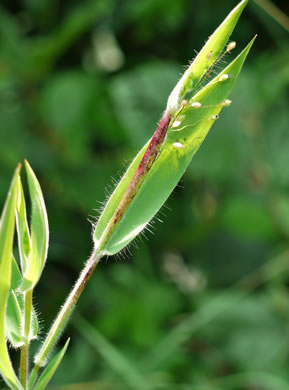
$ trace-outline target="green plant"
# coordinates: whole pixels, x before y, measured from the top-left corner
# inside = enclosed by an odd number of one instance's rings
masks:
[[[92,273],[102,257],[118,253],[143,231],[174,189],[223,107],[229,106],[231,102],[228,98],[254,40],[221,72],[209,81],[215,66],[225,54],[235,48],[235,42],[226,44],[248,0],[243,0],[229,15],[208,41],[179,81],[169,97],[166,110],[154,135],[137,155],[120,181],[107,203],[93,231],[94,249],[79,278],[57,316],[34,360],[34,365],[30,373],[28,367],[30,342],[38,335],[38,326],[37,317],[32,304],[33,291],[40,278],[46,261],[48,246],[48,221],[43,197],[39,183],[29,164],[25,161],[32,212],[31,225],[27,223],[25,199],[20,177],[20,165],[15,172],[1,218],[0,233],[0,291],[1,295],[0,312],[0,371],[7,385],[12,389],[30,389],[40,390],[45,388],[61,361],[68,346],[69,339],[62,350],[47,364],[52,350],[55,345]],[[14,348],[20,348],[20,375],[17,377],[10,361],[6,338]],[[15,260],[13,253],[14,229],[17,230],[19,261]],[[46,367],[38,378],[40,369]]]

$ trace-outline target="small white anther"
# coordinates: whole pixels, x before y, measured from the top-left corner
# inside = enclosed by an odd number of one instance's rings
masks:
[[[230,42],[227,46],[227,47],[226,51],[229,52],[235,48],[236,47],[236,43],[237,42],[234,41]]]
[[[199,102],[194,102],[190,105],[194,108],[197,109],[201,107],[203,105]]]
[[[172,145],[178,149],[181,149],[185,146],[183,144],[179,142],[176,142]]]
[[[226,107],[231,105],[232,101],[228,99],[224,100],[221,104],[222,104],[222,106]]]
[[[181,104],[183,107],[187,105],[188,101],[189,100],[184,99]]]
[[[173,122],[172,127],[175,128],[180,126],[181,122],[180,120],[177,120]]]
[[[215,120],[219,118],[219,115],[213,115],[209,117],[209,120]]]
[[[219,77],[219,81],[224,82],[222,81],[228,80],[230,76],[227,74],[223,74]]]

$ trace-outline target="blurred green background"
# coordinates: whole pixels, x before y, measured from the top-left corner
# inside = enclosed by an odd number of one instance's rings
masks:
[[[73,337],[68,352],[50,388],[96,390],[128,389],[139,390],[173,389],[180,390],[289,390],[289,215],[289,68],[288,1],[273,1],[282,12],[278,22],[252,0],[246,8],[232,37],[238,47],[225,60],[231,59],[258,32],[258,37],[232,94],[232,107],[224,110],[180,183],[158,217],[165,223],[155,220],[152,234],[148,232],[122,256],[103,260],[84,293],[61,342]],[[91,228],[87,215],[92,220],[129,162],[153,132],[165,106],[167,97],[188,62],[238,1],[226,0],[2,0],[0,8],[0,203],[3,204],[13,171],[18,161],[29,160],[41,183],[47,205],[51,234],[48,264],[36,291],[35,301],[42,324],[42,338],[92,249]]]

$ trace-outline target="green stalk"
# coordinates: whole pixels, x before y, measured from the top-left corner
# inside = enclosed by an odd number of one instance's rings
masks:
[[[25,293],[25,304],[24,323],[24,334],[26,343],[29,344],[30,335],[31,331],[32,309],[32,302],[33,290],[31,289]]]
[[[95,250],[90,257],[87,262],[73,288],[62,307],[57,316],[43,343],[41,348],[35,359],[35,364],[30,376],[29,381],[28,388],[32,389],[37,377],[40,370],[46,363],[49,355],[52,349],[58,340],[63,330],[68,322],[73,311],[80,296],[87,284],[93,272],[103,255],[103,253]]]
[[[24,344],[21,346],[20,359],[20,382],[24,390],[25,389],[26,389],[27,378],[28,366],[28,350],[26,344]]]
[[[21,348],[20,363],[20,381],[22,385],[24,390],[28,389],[27,388],[28,365],[29,355],[29,349],[30,337],[31,327],[32,311],[33,307],[32,306],[32,302],[33,290],[31,289],[25,293],[24,306],[24,322],[23,326],[24,330],[24,344]]]

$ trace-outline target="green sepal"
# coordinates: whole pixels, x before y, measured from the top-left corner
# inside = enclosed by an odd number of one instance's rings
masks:
[[[31,244],[28,262],[21,287],[22,292],[33,289],[37,283],[40,277],[46,261],[48,246],[49,234],[47,213],[43,196],[39,183],[32,169],[27,161],[25,161],[25,165],[28,181],[29,190],[32,207],[32,219],[30,231],[31,231]]]
[[[10,288],[12,271],[12,258],[13,242],[15,227],[15,213],[17,189],[17,182],[21,166],[19,164],[14,174],[1,217],[0,226],[0,307],[0,372],[3,378],[9,387],[13,389],[20,389],[22,388],[16,376],[11,363],[6,342],[6,311]]]
[[[41,390],[45,389],[47,385],[53,376],[58,367],[62,360],[68,347],[70,340],[71,339],[68,339],[65,344],[63,348],[61,350],[51,361],[45,369],[38,380],[34,388],[34,390]]]
[[[139,164],[146,150],[149,143],[149,141],[141,150],[134,159],[121,179],[118,185],[111,196],[106,205],[98,221],[93,234],[93,238],[95,243],[97,249],[102,237],[105,232],[106,227],[111,219],[125,192]]]

